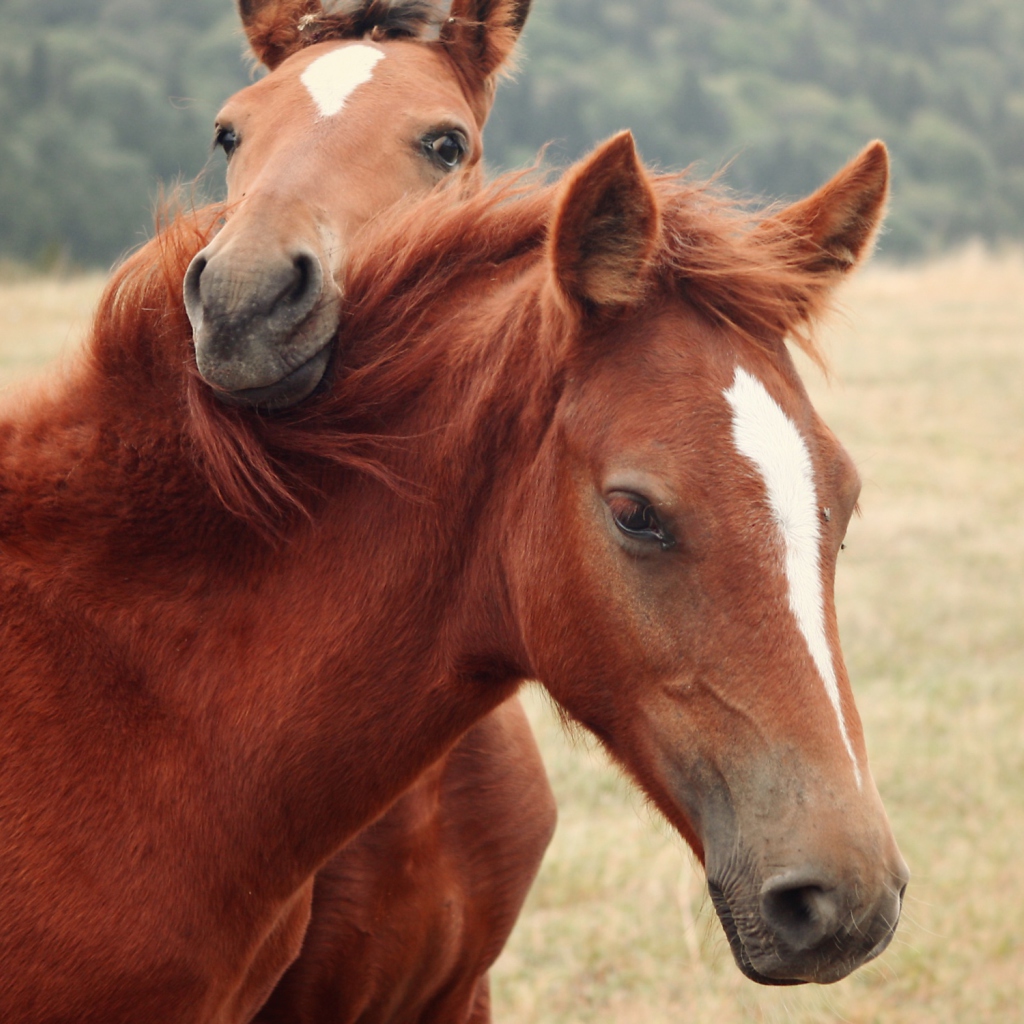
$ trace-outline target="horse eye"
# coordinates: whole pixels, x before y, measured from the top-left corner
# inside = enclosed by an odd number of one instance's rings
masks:
[[[229,159],[237,148],[239,141],[236,131],[231,127],[218,124],[215,129],[215,136],[214,143],[215,147],[221,148]]]
[[[615,493],[607,499],[610,510],[617,527],[625,536],[642,541],[654,541],[660,543],[664,550],[674,545],[674,540],[661,523],[652,504],[640,496],[626,493]]]
[[[449,131],[426,141],[425,146],[428,155],[440,166],[446,170],[453,170],[464,158],[468,145],[463,135],[459,132]]]

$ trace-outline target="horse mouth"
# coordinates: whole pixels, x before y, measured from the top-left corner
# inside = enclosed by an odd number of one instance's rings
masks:
[[[732,907],[721,885],[708,880],[709,894],[725,933],[738,968],[750,980],[765,986],[788,986],[806,984],[812,981],[818,984],[831,984],[846,977],[855,970],[881,955],[894,937],[899,918],[898,913],[877,940],[867,950],[861,945],[848,950],[846,956],[833,961],[821,947],[804,951],[804,962],[794,969],[800,973],[800,977],[775,976],[764,973],[756,967],[736,921]],[[786,969],[778,943],[771,944],[771,953],[778,959],[780,973]],[[830,948],[836,940],[833,936],[829,942]],[[901,906],[903,893],[899,895]]]
[[[254,409],[263,412],[281,411],[298,404],[307,398],[319,387],[325,376],[331,359],[333,344],[329,342],[310,358],[279,380],[269,385],[232,391],[213,389],[217,398],[226,404]]]
[[[721,887],[709,879],[707,883],[709,894],[728,941],[738,969],[749,979],[759,984],[767,986],[789,986],[807,984],[803,979],[781,979],[764,975],[753,966],[736,924],[731,907]]]

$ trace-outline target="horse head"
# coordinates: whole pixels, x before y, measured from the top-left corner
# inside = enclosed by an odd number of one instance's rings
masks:
[[[497,76],[507,63],[529,10],[529,0],[454,0],[448,17],[442,20],[427,0],[356,0],[328,13],[318,0],[239,0],[239,9],[254,56],[270,70],[264,78],[233,96],[217,115],[215,141],[228,157],[226,212],[223,228],[194,258],[184,279],[185,305],[193,328],[197,365],[202,376],[226,401],[279,409],[301,401],[316,388],[326,370],[337,331],[342,295],[337,284],[351,237],[368,219],[403,197],[424,193],[444,183],[469,188],[477,183],[482,152],[482,128],[492,103]]]
[[[538,450],[497,533],[508,538],[503,570],[518,625],[525,673],[541,680],[562,706],[596,735],[687,840],[706,868],[710,892],[738,965],[748,977],[765,984],[835,981],[884,950],[894,933],[908,876],[868,767],[865,742],[839,645],[833,587],[837,557],[861,487],[854,464],[811,405],[786,347],[786,335],[805,338],[833,288],[869,249],[887,198],[888,160],[883,145],[873,144],[817,193],[742,229],[715,212],[713,197],[660,186],[639,166],[630,135],[622,134],[569,174],[552,220],[547,249],[546,318],[559,326],[547,337],[565,383]]]

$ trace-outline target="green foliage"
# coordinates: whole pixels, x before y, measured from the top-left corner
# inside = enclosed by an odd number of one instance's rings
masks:
[[[993,240],[1024,236],[1024,7],[1015,0],[584,0],[534,0],[519,77],[502,88],[486,141],[492,165],[509,167],[533,160],[539,147],[554,139],[550,157],[565,163],[621,127],[632,127],[647,158],[670,168],[697,162],[703,174],[723,168],[727,183],[769,198],[796,196],[817,186],[872,137],[888,141],[894,158],[894,200],[883,249],[894,256],[930,253],[974,235]],[[0,0],[0,255],[35,261],[58,249],[76,263],[105,263],[146,235],[158,186],[199,174],[208,158],[212,119],[222,101],[251,78],[232,0]],[[213,190],[221,180],[221,164],[215,159],[205,187]]]
[[[85,264],[106,264],[148,235],[158,187],[197,176],[208,159],[213,117],[224,98],[249,80],[232,0],[0,0],[0,249],[0,255],[42,264],[60,252],[62,260]],[[208,177],[215,191],[222,175],[218,165]]]

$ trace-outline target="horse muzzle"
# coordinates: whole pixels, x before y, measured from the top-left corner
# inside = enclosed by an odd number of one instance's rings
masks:
[[[886,950],[898,924],[909,871],[899,851],[870,775],[858,787],[842,749],[834,771],[808,762],[786,749],[775,749],[767,756],[731,756],[725,769],[708,757],[672,749],[665,761],[672,802],[699,838],[709,893],[739,969],[752,980],[764,985],[825,984],[840,980]]]
[[[900,857],[890,875],[873,888],[857,877],[839,882],[812,864],[773,875],[761,883],[741,870],[724,879],[708,871],[708,889],[739,969],[752,980],[765,985],[790,985],[810,982],[825,984],[836,982],[884,952],[897,928],[909,873]]]
[[[327,370],[339,321],[340,295],[314,250],[304,247],[251,259],[231,245],[219,247],[217,239],[194,257],[183,280],[185,307],[192,325],[197,366],[202,377],[224,402],[266,410],[285,409],[302,401],[318,387]]]

